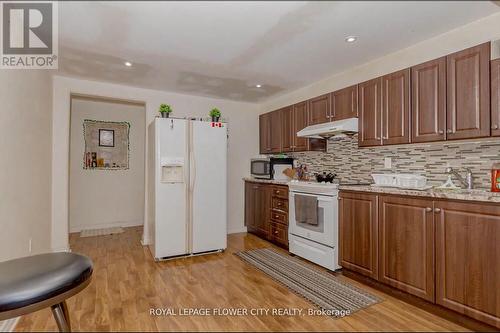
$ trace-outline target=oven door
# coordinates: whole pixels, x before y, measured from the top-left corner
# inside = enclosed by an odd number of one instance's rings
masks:
[[[270,161],[267,159],[253,159],[255,160],[251,160],[251,175],[256,178],[269,179],[271,179]]]
[[[289,233],[296,235],[330,247],[336,247],[338,239],[338,200],[337,196],[328,196],[303,193],[298,193],[290,191],[289,196]],[[297,222],[295,218],[295,195],[310,196],[316,197],[318,202],[318,225],[312,225],[305,223]]]

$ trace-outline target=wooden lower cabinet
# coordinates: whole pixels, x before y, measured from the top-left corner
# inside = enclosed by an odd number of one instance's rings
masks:
[[[269,226],[268,222],[269,216],[269,211],[270,191],[268,187],[262,184],[249,182],[245,182],[245,224],[248,231],[266,239],[269,234]]]
[[[436,237],[436,302],[445,307],[500,328],[500,205],[475,203],[471,204],[467,203],[441,201],[435,203]]]
[[[417,199],[389,196],[381,196],[379,202],[379,281],[432,302],[434,301],[434,238],[433,201],[428,199]]]
[[[339,255],[340,265],[345,268],[378,280],[378,219],[377,196],[375,195],[361,193],[341,192],[339,203]]]
[[[471,202],[392,195],[381,195],[358,192],[341,191],[339,208],[340,262],[344,269],[363,274],[380,282],[500,329],[500,205],[492,203]]]
[[[287,186],[245,181],[245,223],[248,232],[270,241],[284,248],[288,248],[288,188]]]

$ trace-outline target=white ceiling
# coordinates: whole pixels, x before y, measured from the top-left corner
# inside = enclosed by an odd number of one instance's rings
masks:
[[[424,40],[498,11],[500,7],[489,1],[370,2],[162,2],[60,2],[59,17],[60,72],[64,74],[149,88],[251,102],[259,102],[272,96],[296,89],[318,80]],[[348,34],[360,37],[356,43],[348,44],[343,40]],[[130,68],[122,65],[125,60],[135,64]],[[264,86],[260,89],[255,87],[258,82]]]

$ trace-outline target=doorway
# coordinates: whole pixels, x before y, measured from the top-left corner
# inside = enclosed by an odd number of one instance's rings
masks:
[[[69,234],[90,230],[97,234],[96,230],[103,230],[144,225],[145,169],[145,104],[121,100],[89,96],[71,95],[70,108],[69,198]]]

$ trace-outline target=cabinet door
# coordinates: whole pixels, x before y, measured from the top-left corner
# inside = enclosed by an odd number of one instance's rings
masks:
[[[472,204],[460,202],[442,201],[435,203],[436,233],[436,302],[441,305],[494,326],[500,329],[500,206],[496,204]]]
[[[255,220],[254,227],[256,230],[258,235],[264,238],[268,238],[269,228],[269,202],[270,198],[268,188],[267,190],[268,185],[258,184],[255,190],[255,203],[254,208]]]
[[[270,113],[270,119],[269,123],[270,129],[270,153],[277,153],[281,152],[282,128],[281,118],[282,114],[281,110],[277,110]]]
[[[255,204],[255,192],[253,188],[254,184],[249,182],[245,182],[245,216],[244,223],[248,230],[248,231],[252,231],[249,229],[254,228],[255,221],[255,212],[254,208]]]
[[[345,119],[354,117],[358,117],[358,85],[353,86],[349,87],[336,91],[331,94],[331,120],[333,121]]]
[[[380,200],[379,214],[379,280],[382,282],[404,291],[432,302],[434,301],[434,237],[433,204],[432,200],[415,199],[404,197],[382,196]]]
[[[492,131],[491,132],[492,136],[500,136],[500,58],[492,61],[491,62],[491,113],[492,117],[491,126]]]
[[[447,139],[460,139],[482,137],[490,136],[490,42],[446,56],[447,58]]]
[[[391,74],[385,75],[382,79],[382,121],[383,145],[409,143],[410,141],[410,92],[410,69],[406,69]]]
[[[340,265],[347,269],[351,270],[372,278],[378,279],[378,228],[377,199],[376,195],[346,192],[341,192],[339,204],[339,249]]]
[[[281,150],[283,152],[289,152],[293,151],[294,145],[294,140],[295,136],[293,122],[293,111],[294,113],[293,107],[286,107],[281,110],[281,125],[282,123],[281,132],[282,132],[281,145],[282,145]]]
[[[360,84],[358,88],[358,103],[359,118],[358,122],[359,134],[358,133],[359,146],[377,146],[382,144],[381,131],[381,109],[382,105],[381,100],[381,92],[382,82],[380,77]]]
[[[308,115],[307,102],[301,102],[293,106],[293,125],[294,134],[293,132],[294,142],[294,151],[304,151],[308,150],[308,139],[301,137],[296,137],[296,133],[306,127],[307,127],[307,119]]]
[[[330,120],[330,94],[326,94],[309,100],[309,118],[308,125],[312,125],[329,122]]]
[[[412,87],[411,102],[412,106],[411,110],[412,116],[412,142],[428,142],[445,140],[446,114],[446,57],[444,57],[412,67],[411,72]]]
[[[259,131],[260,153],[262,154],[266,154],[271,153],[270,130],[270,113],[266,113],[259,116]]]

